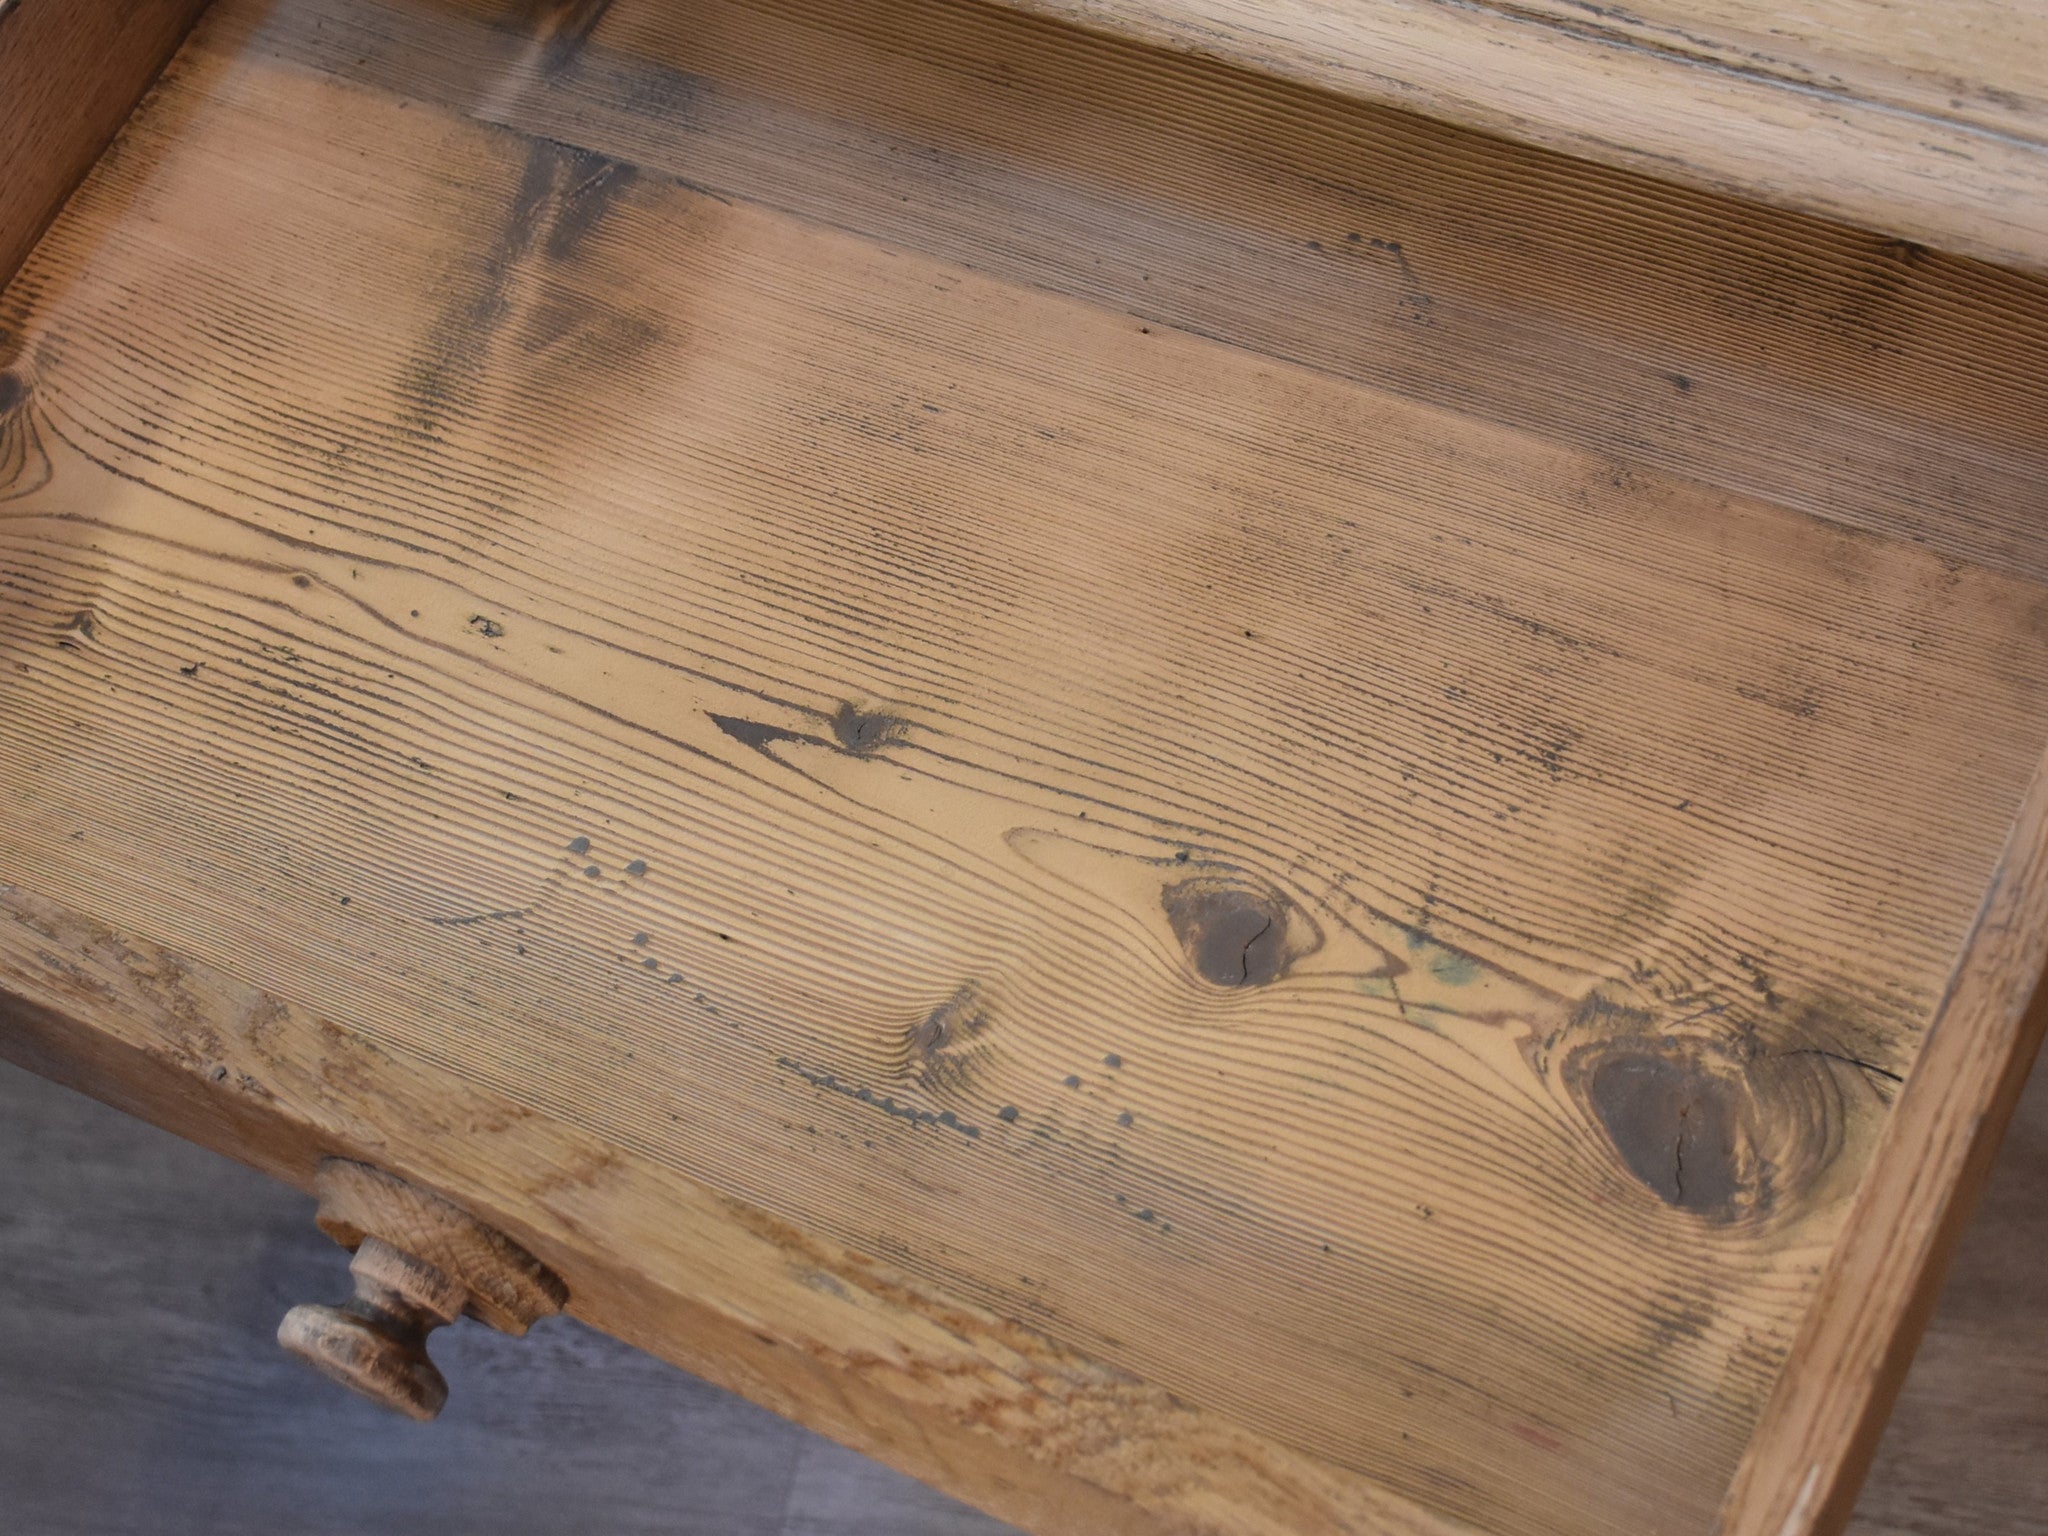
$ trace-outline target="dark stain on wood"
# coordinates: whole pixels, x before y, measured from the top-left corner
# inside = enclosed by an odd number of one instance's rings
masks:
[[[803,733],[742,718],[714,713],[709,718],[723,734],[749,748],[766,753],[771,746],[782,742],[815,742],[817,738],[809,737]]]
[[[973,990],[971,986],[962,988],[960,992],[919,1021],[911,1030],[910,1043],[912,1050],[920,1056],[929,1057],[954,1042],[961,1028],[959,1021],[964,1010],[972,1005]]]
[[[28,494],[47,484],[50,471],[49,460],[42,450],[30,404],[32,399],[31,381],[20,371],[0,368],[0,501]]]
[[[779,1068],[818,1088],[878,1110],[889,1117],[916,1125],[950,1130],[970,1140],[977,1139],[982,1135],[979,1127],[962,1121],[950,1110],[932,1111],[898,1101],[893,1095],[879,1094],[864,1086],[843,1081],[831,1072],[809,1068],[787,1057],[779,1057],[776,1064]]]
[[[409,408],[401,416],[401,426],[418,438],[438,443],[447,417],[462,413],[474,394],[475,384],[491,338],[509,311],[508,289],[512,272],[531,247],[535,225],[551,180],[549,145],[534,144],[493,245],[468,263],[473,270],[453,274],[441,312],[428,330],[400,385]]]
[[[1786,1031],[1782,1054],[1819,1056],[1848,1065],[1863,1073],[1880,1099],[1889,1104],[1903,1078],[1902,1068],[1913,1059],[1914,1043],[1844,995],[1809,983],[1804,989],[1805,995],[1793,1008],[1793,1023]]]
[[[1740,999],[1689,1004],[1673,1017],[1596,993],[1581,1001],[1534,1061],[1540,1072],[1556,1060],[1560,1079],[1597,1124],[1614,1155],[1632,1178],[1669,1207],[1721,1224],[1773,1218],[1837,1182],[1825,1178],[1848,1146],[1866,1146],[1887,1102],[1858,1061],[1834,1053],[1778,1040],[1755,1020]]]
[[[968,1091],[987,1052],[985,1037],[993,1022],[976,985],[969,981],[909,1029],[907,1041],[907,1070],[924,1089],[935,1094],[950,1094]]]
[[[1593,1067],[1586,1084],[1590,1103],[1631,1174],[1668,1204],[1722,1220],[1734,1213],[1742,1186],[1735,1123],[1737,1113],[1728,1085],[1675,1054],[1648,1050],[1612,1053]]]
[[[1287,904],[1275,894],[1213,877],[1196,877],[1165,887],[1161,900],[1169,922],[1198,974],[1214,985],[1226,987],[1260,986],[1279,978],[1288,963]]]
[[[552,145],[560,160],[559,172],[560,190],[556,211],[543,246],[545,253],[551,260],[566,261],[575,258],[583,242],[601,225],[607,213],[638,176],[633,166],[588,150]]]
[[[1704,1339],[1716,1320],[1715,1310],[1701,1297],[1684,1295],[1675,1290],[1665,1290],[1651,1299],[1646,1315],[1652,1349],[1659,1350],[1677,1347]]]
[[[552,79],[566,72],[577,62],[596,28],[610,7],[611,0],[537,0],[531,22],[533,33],[542,42],[541,71],[544,77]]]
[[[609,156],[534,137],[494,238],[467,255],[450,278],[443,307],[409,364],[400,390],[408,404],[400,425],[427,441],[438,441],[445,421],[466,415],[474,403],[495,341],[514,314],[519,272],[533,262],[537,250],[549,263],[573,262],[623,192],[638,178],[634,168]],[[622,324],[606,325],[591,305],[560,288],[527,295],[527,350],[545,350],[567,335],[584,330],[602,331],[607,349],[651,343],[656,334],[630,316],[611,316]]]
[[[768,749],[783,742],[834,749],[856,757],[868,757],[905,738],[909,722],[884,713],[863,711],[846,702],[827,720],[832,732],[831,738],[738,717],[712,713],[709,717],[722,733],[748,747],[772,756]]]
[[[908,733],[908,722],[898,717],[879,712],[864,711],[849,702],[842,704],[830,721],[833,733],[842,750],[856,756],[868,756],[902,740]]]
[[[1573,1010],[1568,1027],[1573,1030],[1602,1031],[1634,1030],[1649,1031],[1655,1029],[1656,1015],[1649,1009],[1621,1002],[1596,991],[1580,1001]]]

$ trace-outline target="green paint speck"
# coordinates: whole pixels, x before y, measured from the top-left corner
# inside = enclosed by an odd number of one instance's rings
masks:
[[[1478,979],[1480,967],[1472,957],[1450,950],[1440,950],[1432,959],[1429,966],[1430,974],[1446,985],[1457,986],[1469,985]]]

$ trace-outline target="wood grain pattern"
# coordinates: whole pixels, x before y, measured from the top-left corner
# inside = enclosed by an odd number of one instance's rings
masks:
[[[959,102],[900,90],[970,64],[1036,82],[1072,37],[947,6],[887,9],[867,34],[806,7],[697,10],[695,58],[766,53],[792,70],[694,74],[659,4],[529,12],[230,2],[217,9],[0,303],[6,418],[0,441],[0,872],[27,889],[7,986],[39,1001],[16,1046],[112,1095],[153,1071],[148,1111],[281,1169],[344,1150],[448,1192],[561,1269],[587,1314],[1038,1529],[1705,1531],[1790,1349],[2048,733],[2048,593],[2032,578],[1958,557],[2028,524],[2045,300],[2039,282],[1895,253],[1866,327],[1809,298],[1808,272],[1875,243],[1614,178],[1582,182],[1507,147],[1493,202],[1460,211],[1417,190],[1482,140],[1363,132],[1358,109],[1109,49],[1080,78],[1157,85],[1165,105],[1109,120],[1129,144],[1198,80],[1223,140],[1249,130],[1234,93],[1286,107],[1269,142],[1381,143],[1388,204],[1449,222],[1430,252],[1480,248],[1457,292],[1505,269],[1522,206],[1555,244],[1523,247],[1540,336],[1583,306],[1595,346],[1541,350],[1476,414],[1386,387],[1359,342],[1303,359],[1276,345],[1282,306],[1216,297],[1224,252],[1307,250],[1288,221],[1313,154],[1241,201],[1143,199],[1081,152],[1021,161],[1030,91],[977,138]],[[1725,220],[1752,296],[1783,293],[1782,362],[1735,369],[1713,432],[1599,427],[1568,396],[1608,346],[1646,378],[1696,294],[1638,333],[1572,274],[1564,193],[1611,196],[1596,276],[1647,230],[1678,249],[1706,212]],[[822,78],[811,138],[934,168],[921,214],[795,197],[800,89]],[[1905,422],[1936,463],[1900,497],[1939,548],[1888,538],[1862,450]],[[1037,254],[1086,206],[1121,261],[1153,242],[1165,261],[1091,285]],[[1735,464],[1736,420],[1785,502],[1669,471],[1672,455]],[[981,237],[945,227],[957,169],[1004,161]],[[788,1253],[861,1281],[859,1314],[808,1313]],[[1875,336],[1907,337],[1863,391],[1802,388]],[[1984,425],[1943,450],[1944,381],[1976,378]],[[1485,366],[1483,321],[1468,316],[1433,366],[1445,380]],[[878,65],[916,18],[932,69]],[[933,103],[925,141],[882,133],[904,101]],[[105,956],[69,994],[44,957]],[[1086,139],[1054,96],[1036,138]],[[1172,324],[1122,301],[1148,282]]]
[[[2048,1287],[2041,1278],[2041,1256],[2048,1250],[2048,1058],[2037,1054],[2035,1069],[2010,1123],[1977,1213],[1958,1248],[1939,1302],[1890,1419],[1849,1529],[1850,1536],[2040,1536],[2048,1517],[2048,1313]]]
[[[2048,262],[2048,21],[2026,0],[1973,0],[1961,5],[1913,0],[1821,0],[1792,9],[1755,0],[1663,0],[1625,8],[1566,0],[1460,3],[1443,0],[1011,0],[1035,12],[1226,60],[1615,164],[1808,211],[2038,271]]]
[[[456,1394],[433,1436],[420,1436],[287,1367],[255,1321],[324,1282],[334,1258],[303,1196],[154,1127],[0,1063],[0,1271],[8,1276],[8,1307],[0,1313],[0,1500],[37,1536],[98,1536],[146,1528],[150,1536],[267,1536],[287,1526],[301,1536],[352,1536],[410,1520],[456,1528],[486,1524],[507,1536],[552,1536],[569,1526],[643,1536],[1016,1536],[920,1485],[569,1320],[550,1321],[520,1344],[475,1325],[455,1327],[440,1345]],[[2048,1419],[2048,1290],[2039,1283],[2039,1256],[2048,1246],[2048,1072],[2037,1062],[1860,1497],[1850,1536],[2040,1536],[2048,1503],[2048,1462],[2039,1455]]]
[[[1909,0],[1803,0],[1795,6],[1776,0],[1654,0],[1627,8],[1595,8],[1565,0],[1519,0],[1520,8],[1559,25],[1589,25],[1643,47],[1688,57],[1697,62],[1769,77],[1785,85],[1856,97],[1874,105],[1972,124],[1986,130],[2038,141],[2048,98],[2048,16],[2036,5],[2005,0],[1947,0],[1932,6]]]
[[[1018,1536],[929,1488],[566,1317],[548,1320],[519,1342],[466,1322],[437,1336],[455,1395],[430,1433],[329,1387],[280,1352],[261,1320],[331,1281],[337,1251],[313,1224],[313,1201],[287,1185],[0,1061],[0,1259],[8,1305],[0,1311],[0,1500],[14,1529],[49,1536],[329,1536],[436,1530],[543,1536],[574,1530],[617,1536]]]
[[[608,6],[573,47],[551,54],[523,43],[522,7],[499,0],[295,5],[263,31],[263,44],[302,66],[503,128],[571,144],[729,198],[739,198],[1412,397],[2025,575],[2048,577],[2048,339],[2040,282],[1897,242],[1721,199],[1152,50],[1109,44],[992,7],[895,1]]]
[[[1832,1256],[1818,1296],[1730,1492],[1722,1529],[1729,1536],[1804,1536],[1805,1532],[1838,1530],[1846,1523],[1891,1405],[1940,1289],[1955,1242],[1966,1224],[2048,1023],[2048,994],[2041,982],[2048,965],[2048,772],[2031,789],[1948,991],[1886,1130],[1852,1218]]]
[[[2038,6],[2006,0],[1948,0],[1932,6],[1909,0],[1803,0],[1795,6],[1776,0],[1653,0],[1626,8],[1597,8],[1567,0],[1518,0],[1517,8],[1552,25],[1586,27],[1635,45],[1817,91],[1853,96],[1869,103],[2037,140],[2048,100],[2048,18]]]
[[[15,1061],[306,1188],[325,1153],[400,1165],[515,1236],[567,1281],[574,1315],[1037,1531],[1061,1533],[1249,1532],[1261,1536],[1367,1531],[1395,1536],[1461,1536],[1461,1530],[1356,1476],[1237,1428],[1123,1372],[1062,1347],[1033,1327],[946,1296],[894,1266],[817,1239],[606,1140],[553,1120],[186,957],[114,932],[21,891],[0,888],[0,1050]]]
[[[66,196],[82,178],[161,69],[205,4],[205,0],[7,0],[0,4],[0,285],[13,275]]]

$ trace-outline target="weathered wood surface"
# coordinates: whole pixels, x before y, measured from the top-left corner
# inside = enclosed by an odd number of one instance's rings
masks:
[[[119,128],[201,10],[206,0],[0,0],[0,284],[12,276],[64,199]]]
[[[2048,731],[2038,465],[2048,301],[2040,284],[982,11],[632,5],[549,13],[231,1],[218,9],[5,297],[0,523],[0,872],[17,884],[5,985],[32,999],[9,1048],[297,1178],[326,1150],[379,1160],[472,1206],[564,1273],[584,1315],[1042,1530],[1442,1529],[1437,1513],[1503,1531],[1706,1530],[1804,1314]],[[1325,187],[1329,160],[1363,155],[1372,178]],[[1061,73],[1099,94],[1036,96]]]
[[[1626,167],[1810,211],[2036,270],[2048,264],[2048,13],[2029,0],[1813,0],[1791,7],[1774,0],[1651,0],[1624,8],[1570,0],[1010,0],[1037,12],[1291,76],[1324,88],[1416,110]]]
[[[1959,1246],[1938,1306],[1886,1430],[1850,1528],[1850,1536],[2044,1536],[2048,1531],[2048,1294],[2042,1259],[2048,1252],[2048,1070],[2041,1057],[2015,1113],[1977,1214]]]
[[[458,1391],[432,1436],[423,1436],[290,1368],[254,1323],[331,1274],[333,1248],[314,1232],[310,1200],[135,1120],[0,1064],[0,1271],[9,1276],[0,1321],[0,1503],[37,1536],[348,1535],[487,1527],[505,1536],[552,1536],[570,1527],[617,1536],[999,1536],[1008,1530],[892,1472],[563,1318],[519,1344],[469,1322],[439,1343]],[[2048,1071],[2035,1070],[1879,1451],[1848,1536],[2041,1536],[2048,1527],[2048,1288],[2039,1279],[2048,1239]]]
[[[899,0],[611,5],[583,37],[536,48],[509,3],[414,0],[388,5],[296,1],[263,32],[262,45],[290,63],[467,118],[586,149],[666,178],[913,249],[1009,282],[1057,291],[1321,371],[2026,575],[2048,578],[2048,321],[2041,282],[1855,231],[1713,197],[1153,50],[1110,44],[996,8]]]
[[[2048,770],[2029,791],[1972,932],[1902,1094],[1796,1345],[1731,1489],[1722,1524],[1723,1536],[1787,1536],[1840,1529],[1856,1497],[1885,1419],[1935,1301],[1947,1262],[1981,1188],[2048,1021]]]
[[[399,1167],[516,1239],[566,1281],[574,1315],[1033,1530],[1067,1536],[1130,1532],[1385,1533],[1389,1536],[1459,1536],[1460,1529],[1349,1470],[1303,1455],[1056,1341],[1038,1327],[952,1297],[909,1271],[808,1234],[606,1139],[532,1109],[197,962],[11,889],[0,888],[0,1047],[11,1060],[305,1187],[325,1154]]]
[[[555,1536],[566,1527],[627,1536],[1001,1536],[1008,1527],[565,1319],[544,1323],[522,1344],[465,1323],[442,1337],[456,1398],[431,1435],[421,1435],[288,1366],[260,1321],[331,1274],[334,1250],[314,1230],[309,1199],[154,1128],[0,1063],[0,1260],[8,1303],[0,1312],[0,1505],[37,1536],[352,1535],[487,1527],[501,1536]],[[1851,1536],[2043,1536],[2048,1524],[2048,1292],[2038,1273],[2048,1234],[2048,1072],[2037,1069],[2010,1128],[1979,1212],[1965,1238],[1850,1527]]]
[[[455,1383],[454,1400],[430,1431],[391,1417],[307,1373],[278,1350],[262,1321],[333,1277],[338,1250],[316,1230],[310,1198],[193,1145],[0,1062],[0,1277],[0,1503],[11,1531],[43,1536],[425,1536],[562,1536],[1006,1536],[1012,1529],[569,1319],[550,1319],[518,1342],[466,1321],[437,1336],[436,1348]]]

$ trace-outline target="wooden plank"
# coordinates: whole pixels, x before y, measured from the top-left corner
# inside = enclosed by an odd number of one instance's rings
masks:
[[[1805,218],[1697,193],[1157,50],[1111,44],[997,7],[913,0],[611,4],[587,32],[536,52],[518,0],[339,2],[285,10],[265,30],[265,45],[311,69],[817,221],[1586,448],[2034,577],[2048,576],[2048,317],[2041,281]]]
[[[490,1529],[497,1536],[556,1536],[568,1529],[637,1536],[878,1536],[892,1515],[902,1536],[1011,1536],[1006,1527],[570,1319],[552,1320],[517,1342],[471,1322],[438,1335],[434,1351],[456,1392],[431,1435],[336,1390],[279,1351],[270,1325],[288,1302],[337,1294],[343,1255],[313,1224],[312,1203],[293,1188],[0,1062],[0,1155],[10,1174],[0,1201],[0,1272],[7,1276],[8,1307],[0,1313],[0,1500],[12,1529],[40,1536],[100,1536],[143,1529],[153,1536],[357,1536],[366,1531]],[[841,1493],[837,1522],[799,1523],[831,1493]]]
[[[7,409],[0,449],[0,865],[71,914],[62,941],[22,942],[15,991],[35,996],[38,956],[151,935],[140,976],[200,967],[234,1019],[252,987],[362,1044],[333,1064],[325,1025],[249,1047],[251,1078],[323,1082],[386,1053],[346,1126],[311,1117],[276,1165],[339,1141],[470,1201],[580,1284],[593,1316],[765,1396],[1033,1524],[1465,1522],[1533,1531],[1707,1530],[1801,1320],[2048,733],[2048,635],[2041,584],[1268,353],[1135,315],[1050,268],[1020,275],[787,205],[788,153],[748,179],[738,132],[716,187],[688,175],[706,96],[658,94],[597,124],[675,140],[631,159],[576,141],[577,96],[521,98],[527,75],[603,66],[544,29],[505,71],[506,17],[454,7],[407,90],[312,47],[333,6],[231,3],[219,9],[6,294]],[[714,1305],[661,1233],[713,1222],[709,1206],[764,1212],[796,1239],[1006,1326],[1174,1411],[1133,1450],[1111,1387],[987,1403],[978,1377],[922,1417],[919,1372],[833,1420],[837,1375],[867,1367],[828,1315],[792,1387],[724,1309],[774,1281],[775,1245],[742,1245]],[[31,1021],[45,1063],[217,1140],[256,1143],[156,1039],[186,999],[100,1060],[105,978]],[[1913,370],[2024,378],[2044,314],[2040,284],[1931,262]],[[1993,476],[1932,504],[1930,521],[2023,523],[2029,494]],[[1677,244],[1692,226],[1642,182],[1608,180],[1620,221]],[[1848,398],[1808,450],[1847,461],[1875,429]],[[560,1169],[637,1168],[630,1220]],[[1255,201],[1176,207],[1177,228],[1255,222]],[[547,1144],[516,1156],[482,1133],[509,1104]],[[1746,267],[1803,309],[1802,257]],[[939,133],[901,152],[944,167],[977,146]],[[617,5],[599,26],[659,34],[660,7]],[[848,52],[840,92],[894,86]],[[1043,182],[997,184],[1018,229]],[[444,1127],[430,1113],[461,1086],[485,1097]],[[1105,171],[1089,207],[1141,206]],[[1056,101],[1039,137],[1075,135]]]
[[[0,887],[0,1054],[305,1188],[322,1154],[368,1158],[438,1188],[515,1236],[565,1278],[575,1316],[1032,1529],[1064,1536],[1218,1531],[1287,1536],[1366,1531],[1393,1536],[1460,1536],[1460,1530],[1345,1471],[1297,1454],[1054,1343],[1038,1331],[936,1290],[897,1268],[804,1236],[782,1222],[598,1137],[585,1134],[200,963],[87,920],[13,887]]]
[[[1964,5],[1824,0],[1791,11],[1755,0],[1674,0],[1623,9],[1550,0],[1514,4],[1387,0],[1011,0],[1034,12],[1214,57],[1636,170],[1807,211],[2035,271],[2048,265],[2048,21],[2024,0],[1974,0]]]
[[[205,0],[0,0],[0,285],[12,276],[60,205],[109,142],[204,7]]]
[[[2048,773],[2031,788],[1953,980],[1893,1114],[1810,1314],[1733,1485],[1721,1529],[1729,1536],[1794,1536],[1838,1530],[1846,1523],[1890,1408],[1938,1295],[1952,1250],[1968,1221],[2048,1022],[2048,994],[2040,985],[2048,959]]]
[[[1805,0],[1793,7],[1778,0],[1657,0],[1623,9],[1572,4],[1570,0],[1528,0],[1523,8],[1553,26],[1580,27],[1627,43],[1812,91],[1842,95],[1905,112],[1968,123],[1988,131],[2038,140],[2048,97],[2048,19],[2037,6],[2008,0],[1943,0],[1939,5],[1900,0]]]
[[[2048,1286],[2042,1283],[2041,1256],[2048,1251],[2048,1056],[2037,1055],[2035,1069],[2012,1117],[1979,1208],[1958,1248],[1936,1310],[1890,1418],[1849,1529],[1852,1536],[2038,1536],[2048,1501],[2048,1385]]]
[[[435,1344],[455,1395],[431,1438],[337,1394],[278,1354],[263,1309],[334,1290],[339,1260],[301,1195],[165,1132],[0,1063],[0,1162],[9,1168],[0,1246],[10,1305],[0,1313],[0,1500],[37,1536],[102,1536],[148,1507],[152,1536],[351,1536],[408,1521],[487,1522],[503,1536],[549,1536],[571,1526],[639,1536],[993,1536],[1008,1531],[922,1486],[572,1322],[549,1323],[519,1343],[472,1324]],[[2048,1290],[2039,1283],[2039,1255],[2048,1249],[2048,1071],[2036,1066],[1892,1417],[1851,1526],[1851,1536],[2038,1536],[2048,1497],[2048,1463],[2040,1455],[2048,1390]]]

